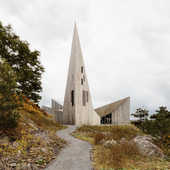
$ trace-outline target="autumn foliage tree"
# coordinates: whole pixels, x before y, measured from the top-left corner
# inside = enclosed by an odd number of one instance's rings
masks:
[[[14,71],[16,75],[17,88],[20,89],[25,96],[36,103],[38,103],[41,98],[41,97],[38,93],[42,91],[41,82],[41,76],[44,71],[44,67],[41,64],[40,59],[39,61],[40,52],[36,50],[32,52],[29,48],[29,45],[27,41],[22,41],[13,31],[11,25],[5,26],[4,27],[0,21],[0,58],[2,58],[6,59],[6,62],[11,66]]]
[[[1,61],[0,59],[0,131],[2,132],[6,132],[8,129],[17,127],[18,124],[19,114],[17,111],[17,108],[22,106],[22,99],[21,94],[19,90],[17,90],[16,76],[11,68],[6,62],[3,58]]]

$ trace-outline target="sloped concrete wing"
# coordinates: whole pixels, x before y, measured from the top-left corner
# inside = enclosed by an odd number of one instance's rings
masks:
[[[95,109],[95,110],[100,117],[103,117],[111,113],[112,113],[112,124],[128,124],[130,121],[130,97],[128,97],[126,98],[112,103]]]

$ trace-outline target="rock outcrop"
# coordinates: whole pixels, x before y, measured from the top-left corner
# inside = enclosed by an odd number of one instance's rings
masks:
[[[145,136],[138,135],[132,139],[129,141],[128,141],[124,138],[123,138],[118,142],[117,143],[114,139],[106,141],[105,139],[102,139],[100,143],[104,144],[102,145],[108,148],[114,145],[128,143],[132,143],[130,144],[134,143],[136,144],[141,154],[145,155],[146,156],[151,156],[160,157],[164,159],[168,158],[163,154],[163,153],[161,149],[154,144],[152,143],[155,138],[149,135]]]
[[[161,149],[154,144],[152,142],[153,137],[149,136],[143,136],[145,137],[139,136],[138,136],[133,139],[132,140],[138,147],[140,152],[144,155],[149,156],[162,157],[164,160],[166,157],[163,153]]]

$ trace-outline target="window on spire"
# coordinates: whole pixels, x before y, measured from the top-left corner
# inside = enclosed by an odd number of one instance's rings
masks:
[[[74,105],[74,90],[72,90],[71,93],[71,101],[73,107]]]
[[[86,91],[83,90],[82,93],[82,106],[86,106]]]

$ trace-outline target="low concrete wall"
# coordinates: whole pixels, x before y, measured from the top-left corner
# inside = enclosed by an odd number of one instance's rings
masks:
[[[53,116],[53,120],[55,120],[55,109],[45,106],[42,106],[42,110],[46,111],[47,113],[48,114]]]
[[[53,121],[57,122],[62,123],[62,112],[64,111],[60,110],[56,110],[56,109],[45,106],[42,106],[42,109],[47,112],[47,114],[51,115],[54,117],[50,119],[54,120]]]
[[[62,124],[62,115],[63,111],[55,111],[56,118],[55,116],[55,122],[58,122]]]

